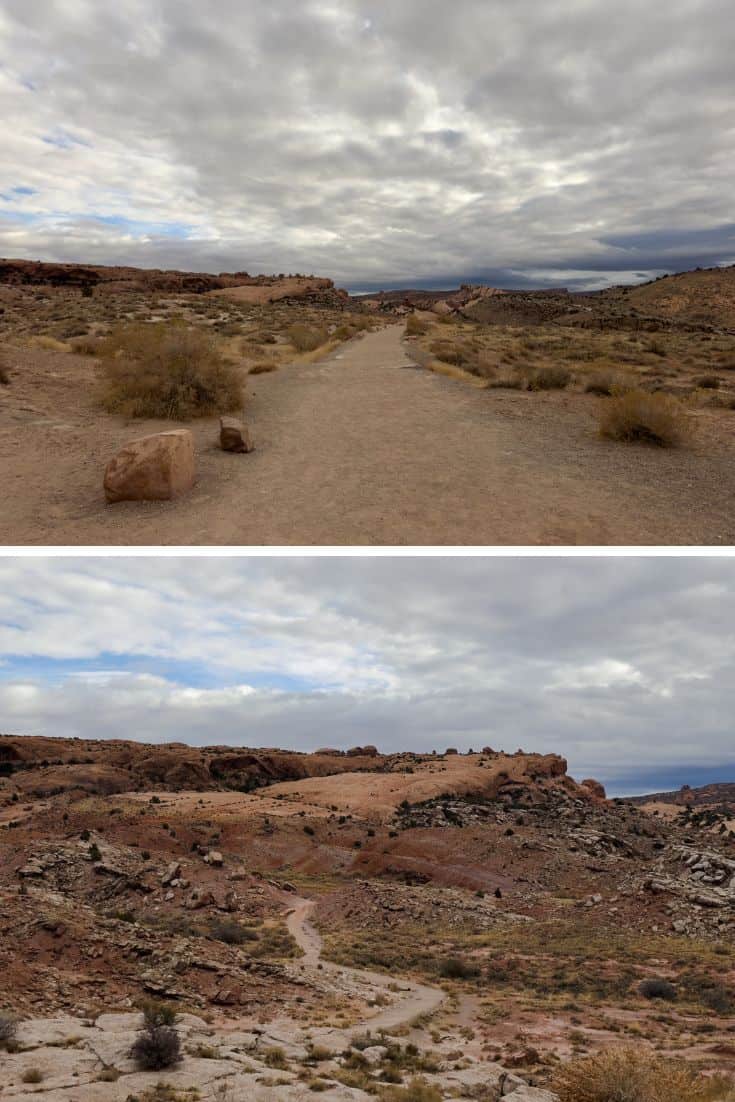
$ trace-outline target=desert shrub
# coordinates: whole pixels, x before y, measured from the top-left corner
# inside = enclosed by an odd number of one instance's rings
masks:
[[[574,1060],[558,1071],[553,1086],[562,1102],[708,1102],[727,1101],[730,1088],[721,1082],[713,1083],[682,1062],[629,1048],[621,1048],[603,1051],[595,1055]]]
[[[116,1082],[120,1077],[121,1073],[114,1067],[109,1067],[103,1069],[97,1076],[97,1081],[108,1082]]]
[[[702,992],[700,998],[703,1005],[718,1015],[732,1015],[735,1010],[735,998],[732,992],[723,984],[716,983],[706,987]]]
[[[178,326],[156,325],[129,325],[116,331],[104,343],[102,405],[107,411],[133,417],[153,417],[185,419],[238,409],[242,404],[242,383],[238,368],[224,361],[216,336]]]
[[[258,939],[258,935],[252,928],[246,927],[233,920],[216,920],[210,927],[210,937],[230,945],[241,945],[248,941],[254,941]]]
[[[441,362],[456,366],[463,366],[472,361],[472,357],[467,348],[460,344],[456,345],[446,341],[435,341],[431,347],[431,351]]]
[[[161,1001],[150,999],[140,1001],[139,1008],[143,1014],[144,1024],[144,1028],[152,1028],[160,1026],[174,1027],[178,1016],[176,1008],[169,1004]]]
[[[659,978],[651,978],[645,980],[640,983],[638,989],[640,994],[647,999],[653,999],[669,1001],[674,1001],[677,997],[677,992],[675,986],[667,980]]]
[[[280,1047],[274,1046],[265,1050],[264,1057],[264,1061],[267,1066],[275,1069],[284,1070],[287,1066],[287,1060],[285,1051]]]
[[[71,341],[71,347],[73,352],[79,355],[99,356],[104,345],[104,338],[88,335],[84,335],[76,338]]]
[[[534,391],[565,389],[571,381],[571,373],[565,368],[555,365],[550,365],[537,368],[528,375],[528,389]]]
[[[382,1094],[383,1102],[441,1102],[443,1094],[440,1089],[432,1085],[425,1078],[415,1078],[405,1087],[392,1087]]]
[[[442,978],[453,979],[467,979],[476,977],[479,972],[478,967],[474,964],[457,957],[448,957],[439,962],[438,969],[439,974]]]
[[[416,313],[408,315],[406,322],[406,334],[409,336],[421,336],[426,334],[430,328],[430,323],[424,319],[420,318]]]
[[[169,1068],[174,1066],[181,1061],[181,1044],[178,1032],[174,1028],[164,1025],[144,1027],[139,1034],[131,1047],[130,1054],[141,1070],[155,1071]]]
[[[94,863],[101,861],[102,857],[101,851],[96,843],[92,843],[89,848],[88,854],[90,860]]]
[[[273,372],[278,369],[278,364],[273,361],[265,360],[267,361],[260,361],[252,365],[248,370],[248,375],[256,375]]]
[[[18,1025],[18,1021],[16,1017],[4,1012],[0,1012],[0,1047],[4,1047],[12,1045],[15,1041]]]
[[[31,1067],[24,1072],[21,1077],[21,1081],[25,1084],[38,1084],[42,1082],[44,1077],[42,1071],[36,1067]]]
[[[589,376],[585,386],[585,393],[603,397],[608,397],[613,394],[618,384],[616,378],[612,373],[604,372],[595,372]]]
[[[605,438],[625,442],[645,442],[663,446],[674,446],[685,438],[687,431],[685,411],[679,402],[671,396],[659,393],[654,394],[638,390],[632,390],[615,396],[600,405],[599,414],[600,434]]]
[[[326,330],[321,328],[312,328],[302,323],[298,323],[293,325],[288,329],[287,334],[291,343],[298,351],[303,352],[314,351],[322,345],[326,343],[328,339],[328,334]]]

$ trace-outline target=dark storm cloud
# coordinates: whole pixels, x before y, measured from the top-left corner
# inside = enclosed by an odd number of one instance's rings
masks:
[[[729,0],[672,0],[666,6],[601,0],[461,0],[401,0],[400,5],[368,0],[221,0],[208,6],[189,0],[121,0],[113,6],[82,0],[6,0],[0,19],[0,100],[7,129],[0,161],[0,193],[28,187],[0,207],[0,250],[5,254],[216,269],[319,270],[351,285],[455,280],[484,272],[506,285],[604,283],[678,266],[732,261],[732,59],[735,31]],[[166,221],[185,228],[177,240],[154,229]],[[124,223],[89,223],[89,214],[122,218]]]
[[[181,560],[3,560],[0,564],[0,712],[3,728],[15,732],[286,746],[304,749],[372,742],[386,750],[492,746],[562,753],[577,775],[596,775],[617,789],[664,788],[673,777],[719,777],[735,768],[731,720],[735,690],[735,591],[732,559],[309,559],[285,558],[237,560],[200,558]]]

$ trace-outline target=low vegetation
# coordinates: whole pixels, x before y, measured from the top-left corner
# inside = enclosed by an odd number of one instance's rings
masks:
[[[131,417],[167,418],[184,420],[237,410],[243,405],[241,370],[224,358],[218,339],[211,334],[177,325],[153,324],[140,325],[134,324],[116,329],[103,344],[102,405],[109,412]]]
[[[301,323],[291,325],[286,334],[294,348],[300,352],[308,352],[313,351],[327,343],[329,336],[328,331],[323,328],[313,328]]]
[[[177,1015],[175,1009],[167,1004],[149,1001],[142,1004],[143,1016],[143,1025],[131,1048],[130,1055],[141,1070],[158,1071],[173,1067],[181,1061],[182,1055],[180,1038],[175,1026]]]
[[[638,389],[615,395],[601,404],[598,413],[600,433],[604,438],[624,442],[642,442],[667,447],[682,443],[687,438],[687,418],[683,406],[672,396],[660,393],[649,393]]]
[[[562,1102],[731,1102],[735,1097],[731,1083],[720,1078],[712,1079],[701,1076],[689,1066],[672,1058],[654,1056],[638,1049],[625,1047],[601,1052],[593,1056],[573,1060],[558,1071],[553,1085]]]

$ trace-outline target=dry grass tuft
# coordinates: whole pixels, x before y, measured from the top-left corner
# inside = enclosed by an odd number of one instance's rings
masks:
[[[610,397],[619,387],[619,380],[612,372],[601,371],[593,373],[589,376],[585,385],[585,393],[591,394],[602,397]]]
[[[600,405],[598,416],[601,435],[606,438],[624,442],[644,442],[666,447],[675,445],[684,441],[688,434],[686,413],[680,402],[671,396],[659,393],[650,393],[639,390],[633,390],[615,395]]]
[[[85,335],[76,338],[71,341],[71,349],[76,355],[99,356],[104,346],[105,338],[89,335]]]
[[[564,389],[568,386],[572,378],[571,373],[565,368],[555,365],[550,365],[537,368],[530,372],[528,378],[528,389],[532,391],[540,391]]]
[[[39,335],[32,338],[31,343],[46,350],[66,353],[70,351],[70,346],[62,341],[47,335]]]
[[[414,313],[408,316],[406,322],[406,336],[421,336],[427,334],[431,326],[429,322]]]
[[[197,330],[158,325],[130,325],[117,330],[104,343],[102,406],[108,411],[132,417],[156,417],[183,420],[236,410],[242,407],[242,378],[237,368],[224,360],[217,338]]]
[[[326,329],[318,328],[313,328],[301,323],[297,323],[289,328],[287,332],[288,338],[293,346],[300,352],[307,352],[314,351],[328,342],[329,336]]]
[[[442,1091],[429,1083],[425,1078],[415,1078],[405,1087],[393,1087],[384,1092],[382,1096],[383,1102],[441,1102],[443,1095]]]
[[[601,1052],[593,1056],[577,1059],[564,1066],[556,1075],[553,1088],[559,1095],[561,1102],[733,1102],[732,1084],[721,1079],[714,1080],[703,1077],[683,1062],[657,1056],[631,1048],[620,1048]]]

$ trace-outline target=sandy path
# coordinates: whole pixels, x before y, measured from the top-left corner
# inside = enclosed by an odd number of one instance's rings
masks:
[[[387,992],[389,984],[393,983],[390,977],[379,973],[354,969],[321,960],[322,941],[318,933],[309,920],[315,905],[314,901],[300,898],[290,900],[293,907],[287,917],[288,930],[304,953],[302,962],[307,971],[314,971],[321,964],[321,975],[330,974],[343,977],[360,986],[371,988],[373,993]],[[440,989],[404,980],[400,980],[401,996],[392,1005],[346,1030],[334,1030],[335,1038],[341,1046],[346,1039],[363,1034],[368,1030],[372,1033],[395,1030],[414,1021],[418,1016],[435,1011],[444,1000],[444,992]]]
[[[480,390],[414,367],[402,345],[403,326],[391,326],[348,344],[323,364],[293,366],[249,380],[248,416],[258,448],[251,456],[227,456],[216,447],[217,425],[212,419],[191,425],[197,442],[199,481],[192,493],[175,502],[105,505],[100,488],[105,461],[127,439],[172,426],[170,422],[129,423],[97,413],[89,396],[94,365],[74,357],[39,352],[38,378],[53,365],[54,396],[21,423],[0,417],[0,463],[7,471],[0,517],[0,542],[5,544],[146,545],[390,545],[735,544],[735,438],[727,420],[697,419],[701,437],[693,447],[668,451],[607,443],[597,438],[592,414],[595,399],[577,394],[531,394]]]

